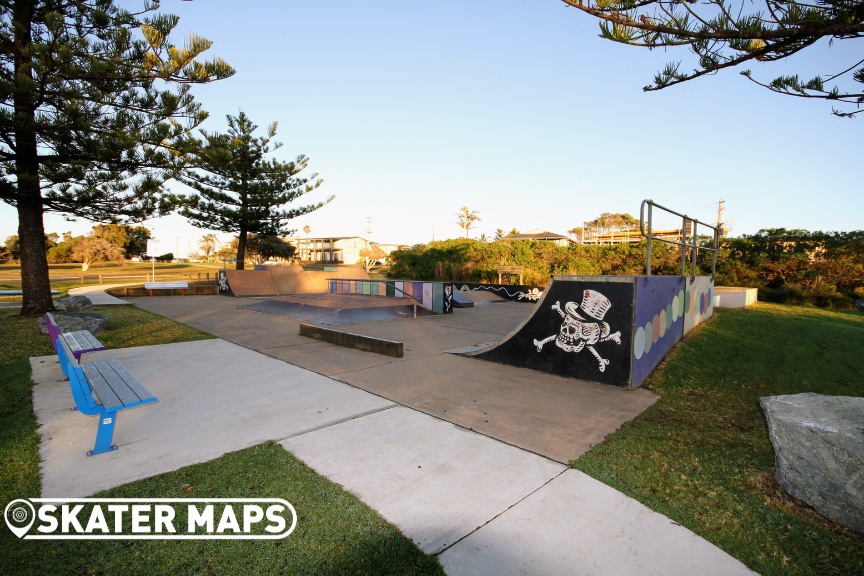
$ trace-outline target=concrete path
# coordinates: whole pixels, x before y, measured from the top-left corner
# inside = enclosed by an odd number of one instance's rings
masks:
[[[441,341],[412,344],[412,356],[396,363],[385,357],[370,359],[353,369],[357,353],[317,341],[304,343],[286,320],[231,308],[224,297],[134,298],[143,309],[158,306],[193,326],[213,326],[274,354],[268,355],[222,340],[111,350],[85,355],[85,360],[108,357],[119,358],[161,401],[119,414],[114,438],[118,451],[89,458],[84,455],[95,439],[96,420],[69,410],[71,398],[54,357],[34,358],[34,407],[40,427],[44,497],[85,496],[97,491],[273,439],[321,474],[344,486],[383,515],[428,553],[437,554],[448,574],[725,575],[752,574],[743,564],[661,515],[552,458],[520,448],[510,438],[496,439],[274,357],[278,352],[309,363],[316,359],[340,377],[385,368],[414,388],[424,388],[447,372],[461,369],[468,380],[474,365],[489,366],[482,361],[452,357],[467,364],[416,364],[411,362],[445,357]],[[455,339],[466,341],[487,338],[499,317],[490,317],[483,328],[477,319]],[[461,402],[430,387],[429,403],[442,406]],[[451,341],[458,330],[453,325],[435,327]],[[495,393],[502,397],[518,391],[504,388]],[[301,517],[314,516],[314,510],[298,511]],[[524,428],[544,426],[538,419]],[[472,310],[487,310],[508,305],[495,305]],[[386,329],[364,324],[364,330]]]
[[[89,353],[82,357],[82,363],[103,358],[117,358],[160,402],[118,413],[113,440],[121,449],[93,457],[84,455],[94,445],[97,420],[70,409],[74,404],[55,357],[32,358],[34,383],[34,410],[38,419],[42,462],[42,492],[45,497],[84,497],[97,491],[192,464],[207,461],[231,451],[298,434],[393,406],[393,403],[347,385],[221,340],[216,339],[168,345],[130,348]]]
[[[105,290],[115,287],[128,285],[130,284],[112,284],[108,285],[91,285],[78,288],[74,288],[67,290],[70,296],[80,295],[87,296],[94,305],[112,305],[129,304],[128,301],[117,298],[106,293]]]

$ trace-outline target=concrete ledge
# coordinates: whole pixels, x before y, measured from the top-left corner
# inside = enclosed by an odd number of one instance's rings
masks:
[[[300,336],[306,336],[330,343],[399,358],[404,356],[404,347],[403,343],[362,335],[333,330],[321,326],[301,323],[299,332]]]
[[[756,288],[715,286],[714,290],[715,298],[715,306],[727,308],[744,308],[757,302],[758,298],[758,289]]]
[[[128,297],[147,296],[152,293],[141,284],[134,286],[124,286],[108,288],[104,292],[116,297]],[[190,284],[185,291],[185,295],[217,295],[218,291],[215,283],[209,284]],[[154,296],[181,296],[182,289],[163,289],[151,294]]]

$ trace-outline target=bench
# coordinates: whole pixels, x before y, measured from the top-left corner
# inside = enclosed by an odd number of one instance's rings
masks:
[[[61,333],[60,329],[52,314],[49,311],[44,317],[48,333],[59,357],[61,352],[56,345],[57,338],[62,338],[67,344],[71,351],[72,356],[79,362],[83,353],[102,350],[106,348],[93,334],[86,330]],[[64,366],[64,374],[66,370]]]
[[[136,379],[128,371],[119,361],[113,359],[101,360],[80,364],[63,338],[57,338],[56,343],[62,366],[65,361],[68,368],[67,375],[76,408],[85,415],[99,417],[99,421],[94,448],[87,451],[87,457],[116,450],[117,446],[112,444],[113,433],[118,411],[157,402],[157,398],[152,394]]]
[[[153,290],[166,290],[181,289],[181,295],[185,295],[185,289],[188,289],[188,281],[164,281],[162,282],[145,282],[145,289],[150,290],[150,296],[153,296]]]

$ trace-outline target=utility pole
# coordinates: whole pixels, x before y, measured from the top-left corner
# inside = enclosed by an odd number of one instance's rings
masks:
[[[723,216],[723,212],[725,208],[725,200],[722,199],[718,201],[717,222],[717,226],[720,232],[720,237],[725,237],[728,233],[727,222],[724,221]]]
[[[369,239],[371,235],[371,227],[372,217],[368,216],[366,218],[367,228],[366,245],[367,251],[369,248]]]

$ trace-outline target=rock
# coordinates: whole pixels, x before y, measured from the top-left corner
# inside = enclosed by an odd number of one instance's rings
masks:
[[[864,312],[864,299],[860,299],[855,301],[856,310]]]
[[[92,309],[93,305],[89,298],[85,296],[66,296],[68,297],[57,298],[55,301],[55,307],[59,310],[70,312],[79,312]]]
[[[854,397],[826,396],[812,393],[760,398],[760,403],[768,421],[769,435],[775,452],[776,480],[789,494],[811,506],[828,520],[864,534],[864,398]]]
[[[87,330],[94,334],[96,334],[104,330],[108,322],[108,316],[104,314],[92,313],[60,312],[54,312],[52,314],[61,332],[70,332],[74,331]],[[44,317],[39,317],[37,321],[43,334],[48,334],[45,322]]]

